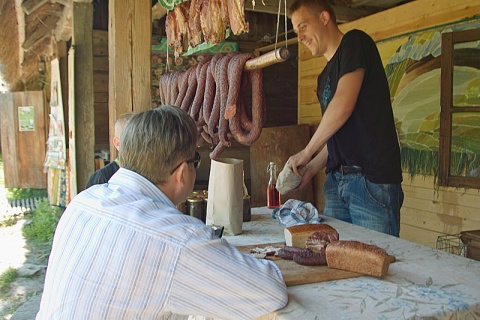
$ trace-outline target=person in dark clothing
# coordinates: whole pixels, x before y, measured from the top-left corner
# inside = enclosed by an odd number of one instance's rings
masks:
[[[335,218],[399,237],[400,221],[400,211],[403,201],[401,160],[398,138],[395,126],[388,83],[378,50],[372,38],[361,30],[351,30],[343,34],[337,26],[335,14],[328,2],[323,0],[297,0],[290,6],[289,15],[299,41],[306,45],[314,56],[324,56],[328,62],[324,69],[318,77],[317,94],[321,107],[323,117],[316,131],[305,149],[289,158],[291,169],[303,179],[297,189],[301,188],[325,166],[327,175],[323,191],[325,198],[324,214]],[[303,177],[298,170],[304,167]]]
[[[116,171],[120,168],[118,163],[118,159],[114,159],[116,160],[112,161],[104,167],[96,171],[91,175],[87,181],[86,188],[88,188],[93,185],[106,183]],[[120,137],[125,126],[130,118],[132,118],[134,114],[132,113],[126,113],[119,117],[115,123],[114,132],[113,144],[118,151],[120,142]]]

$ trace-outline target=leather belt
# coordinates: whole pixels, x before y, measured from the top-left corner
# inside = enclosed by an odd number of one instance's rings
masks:
[[[356,165],[351,166],[347,166],[341,165],[337,168],[337,170],[340,174],[345,175],[357,173],[361,173],[362,172],[362,168],[359,166],[354,166]]]

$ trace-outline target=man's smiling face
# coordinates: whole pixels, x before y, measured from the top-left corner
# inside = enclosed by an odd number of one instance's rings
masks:
[[[304,5],[292,14],[291,20],[295,32],[298,36],[299,41],[306,45],[314,56],[322,56],[326,51],[326,42],[324,36],[325,35],[326,23],[324,17],[325,11],[317,15]]]

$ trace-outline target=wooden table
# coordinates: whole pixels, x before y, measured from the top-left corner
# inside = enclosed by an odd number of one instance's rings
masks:
[[[390,265],[388,274],[383,280],[367,276],[292,286],[288,286],[289,302],[285,308],[260,319],[294,319],[298,320],[319,319],[417,319],[421,318],[436,319],[480,319],[480,262],[434,249],[324,216],[326,223],[337,229],[342,240],[355,240],[378,245],[397,258],[397,262]],[[229,243],[239,246],[284,242],[283,225],[271,217],[271,209],[263,208],[252,208],[252,220],[243,224],[243,234],[235,236],[223,236]]]

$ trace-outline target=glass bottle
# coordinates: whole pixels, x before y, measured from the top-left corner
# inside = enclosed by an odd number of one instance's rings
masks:
[[[281,203],[279,191],[276,188],[277,176],[277,172],[278,170],[276,165],[274,162],[270,162],[267,168],[267,173],[268,171],[270,176],[267,188],[267,207],[270,209],[279,208]]]

